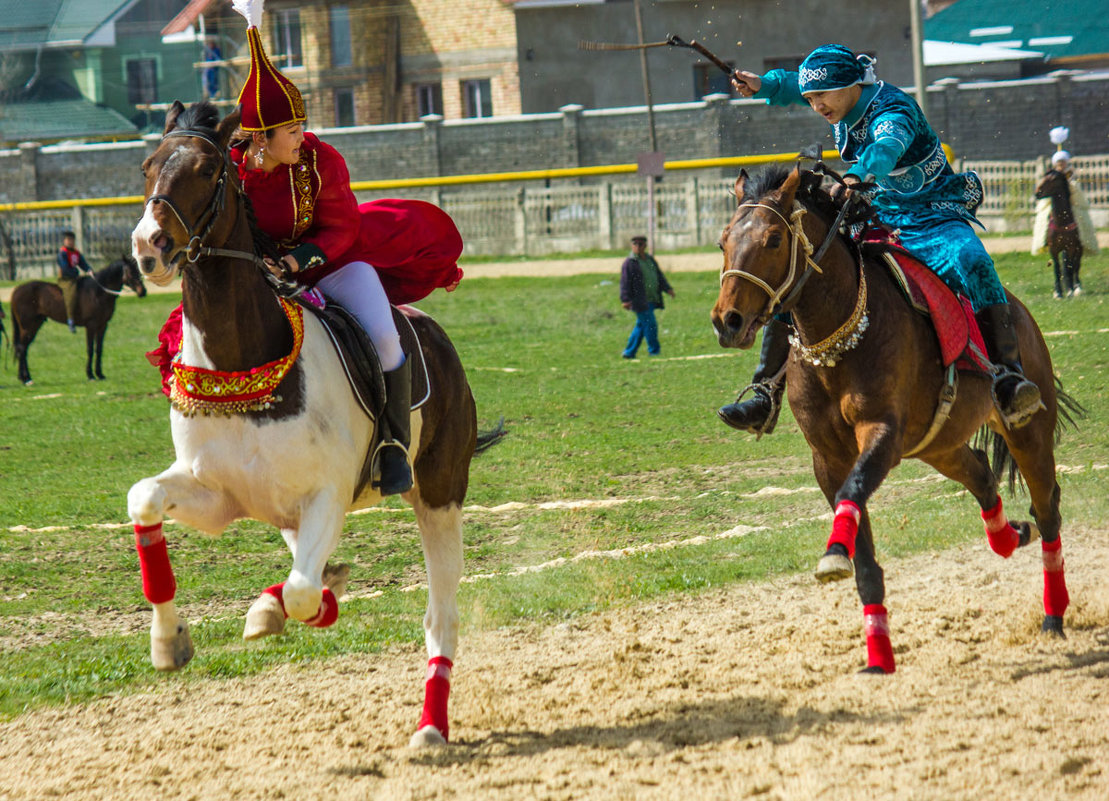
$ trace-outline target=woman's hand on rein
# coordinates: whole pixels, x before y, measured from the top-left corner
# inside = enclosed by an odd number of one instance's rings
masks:
[[[275,277],[285,280],[289,280],[299,270],[299,266],[295,258],[290,255],[286,255],[276,262],[269,257],[263,258],[267,268]]]

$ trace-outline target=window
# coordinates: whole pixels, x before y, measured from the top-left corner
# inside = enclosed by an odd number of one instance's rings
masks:
[[[462,81],[463,97],[463,116],[468,118],[491,117],[492,113],[491,83],[489,79],[477,79]]]
[[[334,6],[329,9],[329,23],[331,58],[331,66],[336,67],[352,66],[352,46],[349,11],[346,6]]]
[[[145,104],[157,102],[157,64],[155,58],[136,58],[126,60],[127,99],[130,104]]]
[[[440,82],[429,84],[416,84],[415,89],[418,113],[418,117],[443,114],[442,89]]]
[[[335,124],[336,127],[349,127],[355,124],[354,92],[352,88],[340,88],[334,90]]]
[[[303,56],[301,38],[301,28],[298,9],[282,9],[274,12],[273,33],[273,50],[274,62],[279,68],[298,67],[303,66]]]
[[[693,69],[694,87],[695,97],[700,98],[710,94],[732,94],[733,90],[729,75],[727,75],[714,64],[694,64]],[[734,69],[734,62],[727,61],[727,66]]]

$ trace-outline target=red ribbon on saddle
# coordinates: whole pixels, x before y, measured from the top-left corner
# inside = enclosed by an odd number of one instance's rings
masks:
[[[883,229],[869,229],[862,242],[876,247],[893,276],[914,307],[930,316],[941,350],[944,368],[955,362],[957,369],[987,373],[991,371],[986,348],[969,299],[955,292],[921,261],[901,246],[896,236]]]

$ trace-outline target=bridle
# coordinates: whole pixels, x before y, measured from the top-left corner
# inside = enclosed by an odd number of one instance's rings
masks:
[[[265,263],[256,253],[208,246],[204,242],[225,208],[226,200],[225,186],[231,179],[231,166],[230,157],[221,144],[206,132],[186,129],[179,129],[168,132],[162,137],[162,141],[175,137],[188,137],[198,139],[212,145],[222,157],[221,169],[213,193],[195,225],[188,223],[173,199],[168,194],[153,194],[146,199],[145,204],[160,202],[170,209],[189,237],[188,242],[168,263],[175,264],[183,257],[191,264],[205,257],[217,256],[247,260],[265,270]],[[243,195],[242,187],[236,183],[233,188],[239,195]]]
[[[792,236],[789,271],[781,285],[776,289],[761,278],[747,271],[733,268],[722,271],[720,278],[721,286],[727,277],[739,277],[756,284],[768,294],[769,299],[759,319],[764,322],[783,310],[788,310],[796,301],[801,289],[813,272],[823,273],[817,261],[826,251],[839,226],[830,229],[815,258],[812,256],[813,247],[803,229],[802,219],[807,210],[796,201],[789,220],[775,207],[762,203],[742,203],[738,208],[763,208],[769,210],[783,222]],[[796,281],[799,253],[804,253],[805,270]]]
[[[761,325],[779,312],[792,310],[804,285],[814,272],[824,274],[819,263],[836,237],[852,203],[849,197],[844,203],[815,254],[812,245],[803,229],[802,220],[807,210],[796,200],[789,221],[776,207],[761,203],[743,203],[738,208],[765,208],[774,213],[786,226],[792,236],[789,272],[781,285],[776,290],[762,279],[747,271],[732,268],[721,272],[721,286],[726,277],[734,276],[750,281],[765,290],[770,297],[763,312],[756,318]],[[856,346],[869,325],[867,307],[867,289],[864,270],[859,262],[859,287],[855,306],[849,319],[830,336],[810,346],[803,343],[797,333],[789,335],[790,343],[798,352],[798,357],[817,366],[834,366],[841,355]],[[799,252],[804,254],[805,268],[801,275],[795,280]]]

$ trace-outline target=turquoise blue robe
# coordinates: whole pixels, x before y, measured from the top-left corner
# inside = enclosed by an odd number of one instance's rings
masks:
[[[861,87],[861,97],[845,118],[833,126],[836,145],[844,162],[851,165],[846,173],[862,180],[871,175],[878,185],[871,201],[880,222],[899,230],[902,244],[917,255],[954,290],[968,296],[974,310],[1008,301],[992,261],[972,227],[983,196],[982,183],[975,172],[955,173],[948,162],[939,139],[914,100],[898,88],[880,81]],[[755,95],[773,105],[809,105],[801,95],[796,72],[774,70],[763,76],[761,89]]]

